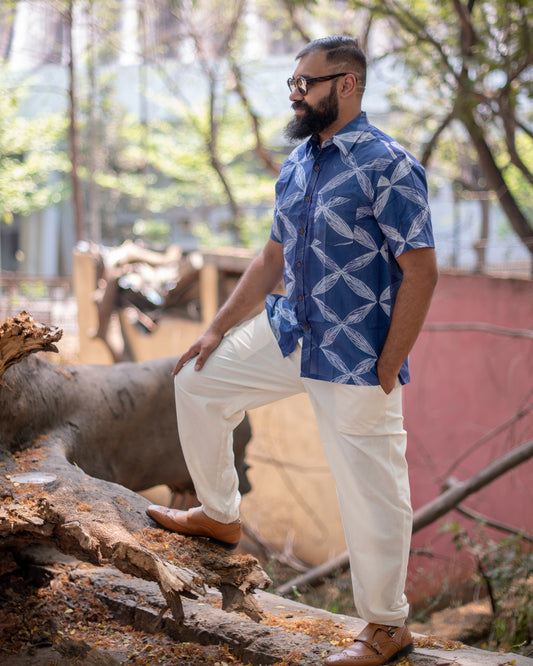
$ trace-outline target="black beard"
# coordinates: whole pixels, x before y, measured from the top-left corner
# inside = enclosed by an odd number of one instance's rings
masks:
[[[324,130],[337,120],[338,116],[338,100],[336,92],[336,87],[333,82],[330,92],[327,98],[322,99],[314,108],[307,104],[304,100],[293,103],[293,108],[305,108],[305,113],[300,117],[295,116],[287,125],[284,132],[287,139],[292,142],[299,141],[313,134],[318,134]]]

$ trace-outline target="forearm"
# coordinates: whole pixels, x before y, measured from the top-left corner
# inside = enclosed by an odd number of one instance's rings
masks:
[[[278,254],[278,249],[267,244],[260,254],[255,258],[241,278],[233,292],[217,314],[210,325],[209,330],[223,335],[234,326],[245,319],[259,306],[263,303],[267,295],[274,290],[283,277],[283,261],[282,254]]]
[[[411,350],[422,327],[430,305],[438,274],[433,251],[429,248],[410,251],[419,255],[398,260],[404,271],[403,279],[395,300],[389,330],[377,364],[378,377],[382,386],[387,393],[392,389],[404,361]]]
[[[210,325],[209,329],[223,335],[234,326],[248,317],[264,300],[267,294],[271,292],[279,282],[283,275],[277,275],[271,278],[269,271],[265,269],[265,257],[261,253],[254,260],[242,277],[234,290],[217,314]]]
[[[175,376],[187,361],[196,356],[195,369],[200,371],[209,356],[220,343],[225,334],[234,326],[249,316],[253,311],[277,285],[282,280],[284,259],[281,245],[269,239],[259,255],[254,260],[242,277],[232,294],[217,314],[208,328],[178,360],[173,372]]]

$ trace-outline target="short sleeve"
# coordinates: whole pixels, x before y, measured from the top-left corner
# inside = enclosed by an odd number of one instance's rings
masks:
[[[376,194],[373,205],[373,212],[381,230],[387,240],[389,246],[395,257],[409,250],[424,247],[434,247],[434,242],[428,198],[425,172],[422,166],[407,153],[403,153],[392,160],[389,166],[380,174],[376,189]]]

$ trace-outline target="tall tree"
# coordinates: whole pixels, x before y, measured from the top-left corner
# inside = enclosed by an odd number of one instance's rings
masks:
[[[225,192],[232,216],[229,226],[234,241],[240,242],[240,224],[244,215],[242,207],[234,195],[225,163],[220,153],[219,137],[222,112],[224,104],[225,86],[221,84],[225,76],[226,65],[229,54],[237,42],[246,0],[234,0],[226,4],[206,0],[196,3],[183,3],[175,13],[183,28],[185,33],[194,45],[197,60],[206,78],[208,93],[208,123],[203,138],[210,162]]]
[[[381,19],[380,27],[386,31],[387,46],[380,55],[394,60],[409,84],[408,89],[417,99],[403,97],[403,108],[417,113],[419,125],[425,131],[424,163],[428,163],[445,137],[458,125],[473,146],[488,189],[494,193],[514,230],[529,252],[533,255],[533,212],[525,193],[533,183],[533,130],[531,126],[531,95],[533,91],[533,28],[527,0],[446,0],[436,4],[428,0],[419,0],[415,3],[404,0],[349,0],[352,6],[365,9]]]
[[[70,120],[69,131],[69,135],[71,159],[71,176],[75,231],[75,235],[77,242],[86,238],[85,222],[85,208],[83,204],[81,185],[79,174],[79,146],[77,112],[77,87],[75,57],[73,34],[73,24],[74,0],[69,0],[64,16],[67,33],[69,56],[68,68],[69,76],[69,116]]]

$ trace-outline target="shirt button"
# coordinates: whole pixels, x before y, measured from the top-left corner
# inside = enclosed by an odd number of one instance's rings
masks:
[[[302,263],[301,265],[301,262],[297,262],[297,267],[301,267]]]
[[[309,326],[305,325],[304,328],[304,330],[309,330]]]
[[[305,202],[306,200],[308,202],[310,199],[309,195],[308,197],[307,195],[305,198]]]
[[[304,232],[304,229],[300,229],[299,232],[301,234],[305,233]]]
[[[301,301],[303,300],[303,298],[300,294],[300,296],[298,296],[298,300]]]
[[[315,165],[314,170],[317,171],[320,169],[319,165]]]

